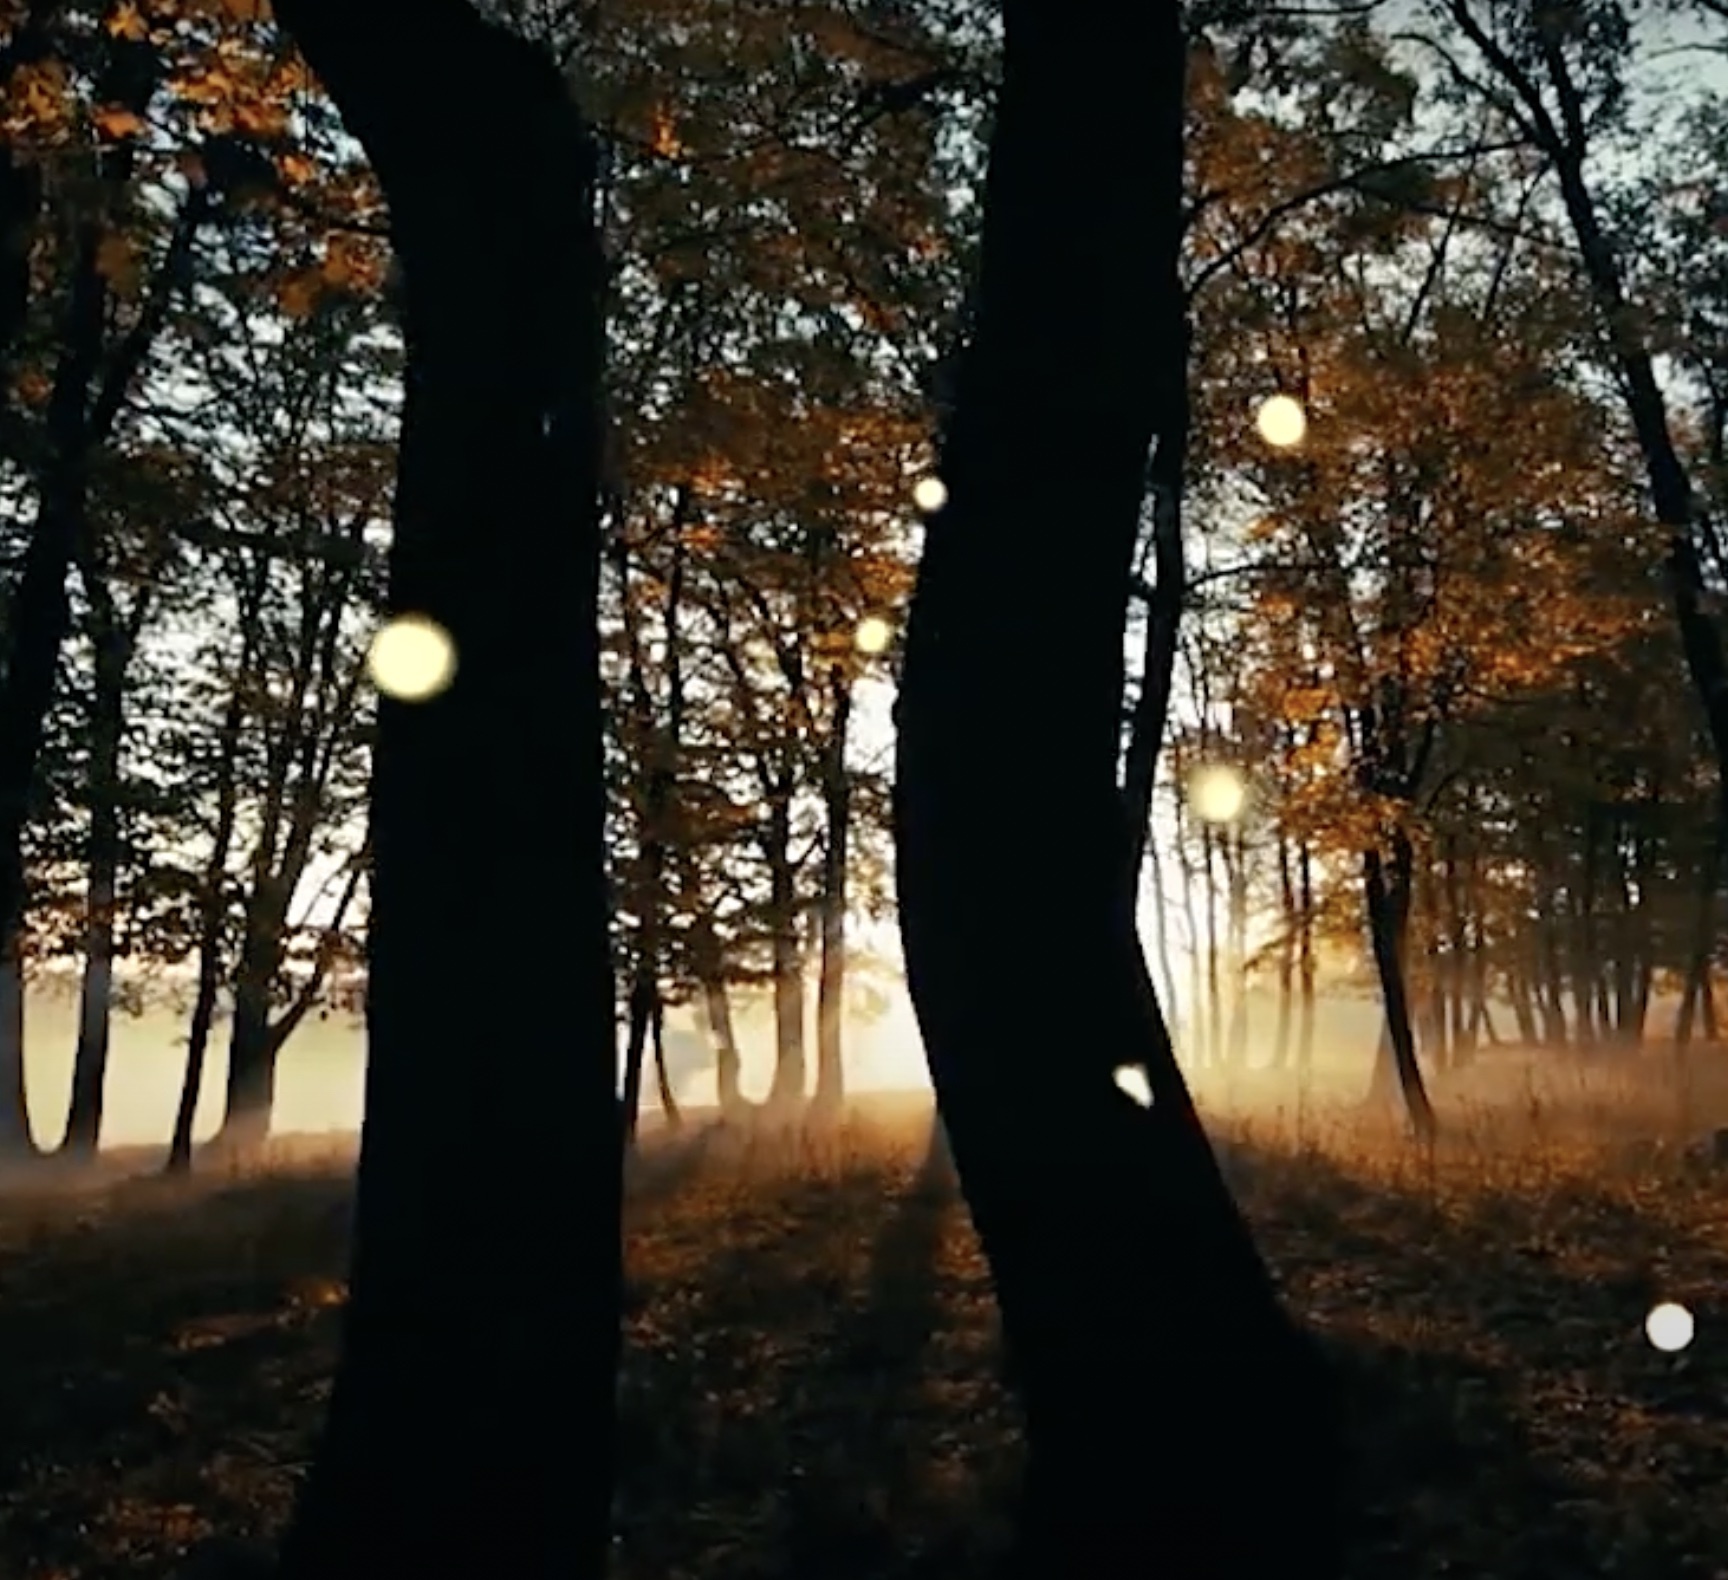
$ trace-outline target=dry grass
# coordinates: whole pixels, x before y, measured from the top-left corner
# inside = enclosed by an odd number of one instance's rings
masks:
[[[1359,1577],[1728,1576],[1728,1347],[1717,1321],[1717,1292],[1728,1283],[1728,1178],[1674,1143],[1728,1118],[1728,1084],[1703,1067],[1685,1093],[1668,1082],[1564,1071],[1539,1083],[1503,1058],[1447,1100],[1448,1139],[1430,1155],[1339,1111],[1264,1089],[1234,1095],[1254,1116],[1222,1127],[1231,1174],[1294,1304],[1328,1339],[1347,1375],[1361,1453]],[[993,1378],[994,1314],[987,1279],[920,1107],[878,1104],[822,1149],[787,1156],[665,1140],[650,1146],[632,1190],[618,1580],[981,1576],[1003,1536],[1016,1468],[1014,1413]],[[7,1200],[0,1210],[0,1573],[11,1580],[165,1576],[203,1535],[268,1536],[283,1516],[321,1404],[332,1353],[345,1230],[346,1158],[290,1160],[269,1176],[171,1188],[147,1181]],[[1656,1298],[1683,1300],[1698,1315],[1698,1341],[1680,1358],[1652,1351],[1640,1326]]]

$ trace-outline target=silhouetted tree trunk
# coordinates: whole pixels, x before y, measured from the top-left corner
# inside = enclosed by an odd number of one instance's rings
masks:
[[[327,1422],[282,1551],[281,1580],[371,1580],[378,1575],[510,1575],[526,1580],[598,1580],[608,1563],[619,1324],[621,1135],[606,888],[597,607],[601,259],[592,216],[593,143],[561,75],[538,50],[484,21],[462,0],[279,0],[276,10],[368,155],[387,199],[404,292],[405,387],[388,606],[425,613],[451,634],[458,666],[446,692],[418,705],[381,698],[374,761],[366,1092],[348,1310]]]
[[[1025,1413],[1029,1459],[1019,1564],[1022,1575],[1261,1577],[1275,1566],[1333,1574],[1334,1423],[1319,1358],[1290,1324],[1214,1161],[1174,1060],[1137,935],[1123,867],[1134,834],[1118,780],[1124,632],[1148,442],[1159,420],[1157,369],[1179,354],[1183,40],[1178,9],[1006,0],[1007,44],[986,188],[978,322],[938,461],[950,499],[930,521],[908,628],[898,711],[897,876],[908,977],[952,1154],[992,1272]],[[1001,670],[1031,607],[1039,609],[1042,666],[1058,705],[1029,710]],[[1000,947],[1006,918],[1043,918],[1040,970],[1003,992]],[[1145,1067],[1155,1101],[1142,1108],[1111,1079],[1123,1063]],[[1241,1484],[1255,1487],[1255,1519],[1240,1518]],[[1053,546],[1050,522],[1074,524]],[[1014,774],[991,770],[1012,749]]]
[[[130,633],[121,626],[106,595],[99,592],[93,602],[102,607],[95,634],[94,693],[90,719],[88,786],[90,820],[86,853],[85,959],[80,988],[79,1018],[68,1123],[60,1151],[71,1156],[93,1156],[99,1144],[111,1028],[116,903],[120,860],[120,760],[126,672],[131,658]]]
[[[1316,965],[1314,951],[1314,908],[1312,878],[1312,858],[1305,839],[1298,849],[1298,903],[1300,926],[1297,963],[1300,997],[1296,1062],[1299,1072],[1308,1072],[1312,1066],[1316,1010]]]
[[[732,1020],[729,999],[724,982],[717,977],[705,978],[702,984],[703,1006],[715,1050],[717,1101],[723,1117],[732,1117],[745,1107],[740,1088],[741,1061]]]
[[[783,781],[769,798],[765,828],[765,847],[770,883],[769,914],[773,975],[773,1002],[775,1033],[775,1062],[770,1091],[770,1105],[784,1110],[802,1105],[806,1093],[804,959],[800,944],[796,876],[791,855],[791,795]]]
[[[1288,840],[1281,829],[1276,835],[1281,930],[1278,945],[1277,981],[1277,1010],[1270,1064],[1275,1069],[1284,1069],[1289,1061],[1296,935],[1298,925]]]
[[[227,871],[234,840],[238,801],[238,744],[245,717],[244,695],[254,652],[257,613],[267,578],[267,562],[259,556],[251,582],[243,596],[240,623],[242,637],[236,669],[218,732],[217,805],[211,852],[205,868],[200,903],[196,988],[187,1041],[188,1054],[166,1167],[168,1174],[184,1173],[190,1168],[193,1129],[223,970],[224,927],[227,911]]]
[[[71,274],[45,423],[46,455],[36,478],[37,510],[7,613],[6,660],[0,682],[0,954],[23,923],[24,877],[22,839],[71,610],[66,582],[87,523],[90,459],[107,439],[177,292],[186,284],[194,237],[208,210],[204,191],[194,189],[174,226],[161,270],[126,334],[112,348],[106,343],[110,293],[102,267],[103,243],[136,161],[135,140],[124,139],[97,154],[99,180],[73,236]],[[154,45],[108,38],[97,91],[102,99],[142,114],[159,79],[162,58]],[[15,202],[33,180],[11,170],[9,153],[7,185]],[[0,301],[0,366],[7,350],[9,305]],[[17,233],[0,237],[0,252],[18,244]]]
[[[1379,849],[1371,846],[1363,854],[1363,879],[1371,947],[1382,991],[1385,1018],[1381,1050],[1376,1066],[1375,1091],[1384,1092],[1394,1077],[1413,1130],[1424,1140],[1432,1140],[1437,1126],[1416,1057],[1404,968],[1413,872],[1413,851],[1408,837],[1401,828],[1393,828],[1390,839],[1391,861],[1387,862]]]
[[[665,1008],[662,996],[656,990],[651,1013],[651,1027],[658,1097],[665,1126],[670,1130],[678,1130],[682,1123],[682,1116],[670,1080],[665,1058],[664,1013]]]
[[[821,950],[819,971],[817,1072],[814,1102],[818,1111],[831,1117],[844,1101],[843,1034],[845,975],[845,929],[851,781],[845,763],[852,693],[844,672],[837,666],[830,675],[830,737],[824,775],[824,793],[827,818],[821,896]]]

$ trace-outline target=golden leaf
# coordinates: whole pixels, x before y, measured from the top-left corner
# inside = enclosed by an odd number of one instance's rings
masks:
[[[256,137],[271,137],[280,135],[287,130],[288,120],[286,112],[280,105],[253,102],[236,105],[234,111],[234,121],[240,131]]]
[[[93,116],[94,124],[105,137],[117,140],[137,135],[145,129],[145,122],[138,114],[122,106],[107,106],[95,112]]]
[[[142,41],[147,37],[148,27],[136,6],[129,0],[122,0],[106,23],[107,30],[112,36],[134,42]]]
[[[316,167],[313,161],[304,155],[295,153],[287,153],[280,156],[277,161],[278,169],[285,180],[294,185],[303,185],[312,181],[316,174]]]

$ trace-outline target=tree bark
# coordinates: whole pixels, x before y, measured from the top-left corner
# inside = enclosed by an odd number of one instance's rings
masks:
[[[832,1117],[843,1104],[845,1092],[842,1043],[845,981],[845,931],[851,782],[845,760],[852,692],[844,672],[836,667],[830,677],[830,730],[824,788],[827,820],[821,895],[821,949],[819,970],[817,1071],[814,1105],[819,1114]]]
[[[791,857],[791,794],[783,783],[777,786],[769,802],[764,841],[770,881],[769,917],[773,974],[773,1002],[775,1033],[775,1063],[770,1091],[769,1106],[788,1111],[802,1106],[806,1094],[804,956],[800,943],[796,876]]]
[[[1378,849],[1370,846],[1363,854],[1363,877],[1370,942],[1382,990],[1385,1016],[1382,1047],[1397,1081],[1412,1129],[1423,1141],[1431,1141],[1437,1132],[1436,1120],[1417,1061],[1407,993],[1404,960],[1413,871],[1413,854],[1407,834],[1394,828],[1391,838],[1391,860],[1389,865]],[[1382,1087],[1383,1078],[1377,1072],[1376,1087]]]
[[[544,55],[455,0],[278,0],[276,10],[368,155],[387,199],[404,292],[405,394],[389,573],[390,610],[423,612],[450,633],[458,667],[446,691],[420,704],[381,698],[374,761],[366,1096],[343,1345],[323,1436],[282,1550],[282,1580],[360,1580],[360,1576],[509,1573],[526,1580],[599,1580],[609,1555],[620,1286],[621,1133],[607,908],[598,622],[601,260],[592,215],[593,143],[563,79]]]
[[[120,760],[126,671],[131,657],[127,633],[117,627],[111,608],[96,635],[94,705],[90,722],[88,783],[90,822],[86,856],[85,960],[80,989],[79,1020],[68,1123],[60,1151],[72,1157],[91,1157],[98,1150],[111,1029],[116,907],[120,858]]]
[[[930,521],[908,628],[898,712],[897,875],[908,978],[951,1151],[992,1273],[1025,1414],[1029,1459],[1019,1558],[1023,1575],[1258,1577],[1276,1564],[1333,1573],[1331,1397],[1317,1356],[1290,1323],[1221,1177],[1172,1055],[1122,877],[1134,833],[1118,781],[1124,630],[1147,450],[1159,417],[1154,370],[1179,355],[1183,41],[1178,9],[1006,0],[1006,54],[987,179],[978,320],[939,460],[949,502]],[[1053,704],[1030,711],[1000,670],[1029,607],[1038,609]],[[1005,917],[1044,917],[1043,967],[1013,993],[1002,992],[1000,940]],[[1146,1069],[1154,1101],[1144,1108],[1117,1088],[1112,1071],[1126,1063]],[[1239,1518],[1238,1475],[1268,1500],[1252,1522]],[[1016,773],[989,774],[1012,741]],[[1076,524],[1053,550],[1050,521]]]

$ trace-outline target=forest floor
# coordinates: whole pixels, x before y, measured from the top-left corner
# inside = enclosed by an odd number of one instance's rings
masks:
[[[1679,1143],[1728,1120],[1728,1053],[1678,1104],[1668,1086],[1580,1079],[1538,1091],[1506,1062],[1440,1089],[1447,1136],[1430,1156],[1361,1117],[1316,1103],[1295,1121],[1263,1080],[1256,1115],[1216,1125],[1240,1196],[1295,1308],[1322,1334],[1345,1370],[1359,1453],[1357,1577],[1728,1577],[1728,1339],[1720,1314],[1728,1277],[1728,1175]],[[982,1576],[1005,1536],[1016,1471],[1016,1416],[995,1378],[991,1291],[923,1100],[871,1100],[836,1139],[795,1155],[722,1156],[702,1132],[647,1140],[632,1181],[618,1580],[855,1580]],[[265,1176],[109,1183],[0,1200],[0,1575],[7,1580],[156,1580],[209,1536],[268,1539],[284,1518],[322,1406],[337,1334],[351,1153],[290,1151]],[[1654,1351],[1642,1323],[1657,1299],[1684,1302],[1698,1317],[1697,1339],[1679,1356]]]

